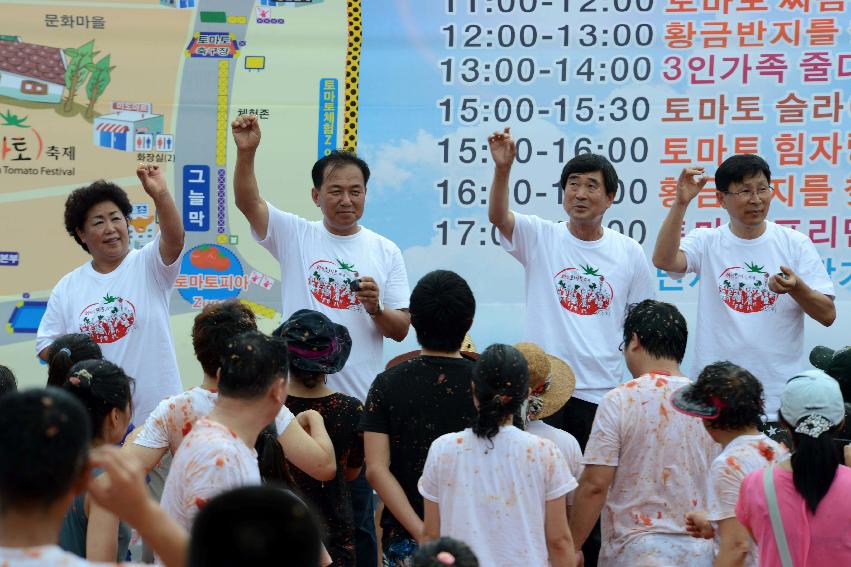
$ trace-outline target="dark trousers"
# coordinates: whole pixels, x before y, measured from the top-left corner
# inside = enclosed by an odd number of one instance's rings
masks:
[[[576,438],[583,452],[589,438],[597,408],[596,404],[575,398],[571,398],[559,411],[543,420],[545,423],[568,432]],[[597,565],[601,542],[600,523],[599,519],[582,548],[586,567],[596,567]]]
[[[359,477],[348,483],[353,511],[355,528],[355,554],[357,567],[377,567],[377,555],[378,551],[374,519],[375,511],[373,497],[373,490],[365,477],[365,466]]]

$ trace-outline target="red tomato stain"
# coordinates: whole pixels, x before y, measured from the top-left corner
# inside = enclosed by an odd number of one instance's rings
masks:
[[[196,497],[195,499],[195,503],[196,507],[200,509],[201,508],[205,506],[207,504],[208,500],[200,498],[201,497]]]
[[[463,444],[463,439],[462,437],[458,437],[457,439],[456,437],[456,443],[459,444]]]
[[[758,448],[760,453],[766,460],[770,462],[774,460],[775,453],[773,448],[767,445],[764,441],[759,441]]]
[[[186,422],[185,422],[183,427],[182,430],[182,434],[184,437],[191,431],[192,427],[192,423],[188,421]]]

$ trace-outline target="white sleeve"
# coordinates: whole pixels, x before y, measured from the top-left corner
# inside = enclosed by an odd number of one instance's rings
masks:
[[[656,283],[645,255],[642,247],[636,243],[635,250],[633,254],[633,263],[634,265],[632,282],[630,284],[627,300],[628,304],[638,303],[646,299],[655,299]]]
[[[621,445],[620,432],[620,399],[617,389],[605,395],[598,408],[594,418],[591,432],[585,450],[583,464],[615,466],[619,465],[619,457]]]
[[[164,264],[160,250],[160,245],[161,233],[158,231],[152,241],[143,246],[139,253],[143,255],[146,273],[153,274],[159,289],[168,292],[173,288],[180,271],[182,259],[186,248],[185,239],[183,248],[175,261],[168,265]]]
[[[540,462],[545,468],[545,499],[548,501],[553,500],[565,495],[569,492],[574,490],[578,485],[577,481],[571,473],[565,457],[555,444],[548,440],[544,439],[544,443],[540,445],[541,449]]]
[[[284,251],[289,244],[297,241],[299,228],[308,222],[296,215],[282,211],[266,201],[269,213],[267,233],[265,238],[261,240],[252,227],[251,231],[251,235],[259,244],[265,248],[276,258],[281,262],[285,256]]]
[[[275,419],[276,431],[278,436],[280,436],[294,420],[294,416],[290,410],[286,405],[283,405],[280,411]]]
[[[523,214],[514,212],[515,220],[515,224],[511,241],[505,238],[500,231],[499,233],[500,241],[500,246],[525,266],[534,258],[537,244],[546,221],[536,216]]]
[[[679,248],[685,255],[687,263],[686,273],[693,273],[700,275],[705,243],[705,238],[711,229],[699,228],[691,231],[681,240]],[[680,279],[685,274],[669,273],[670,277],[676,279]]]
[[[430,446],[429,450],[422,474],[418,482],[418,490],[424,499],[434,502],[439,503],[439,475],[437,470],[439,458],[438,454],[442,445],[439,438]]]
[[[133,441],[134,445],[155,449],[170,447],[168,421],[169,407],[174,398],[170,397],[161,401],[154,410],[150,414],[142,426],[140,432]]]
[[[389,273],[388,273],[382,301],[385,307],[392,309],[403,309],[409,307],[410,291],[407,273],[402,254],[398,247],[393,244],[393,250],[391,264]]]
[[[36,340],[36,355],[49,346],[59,337],[69,332],[62,312],[63,294],[65,286],[63,281],[56,286],[51,293],[48,300],[46,310],[41,320],[37,331]]]
[[[716,522],[736,516],[736,507],[742,483],[745,476],[741,465],[733,456],[729,456],[725,461],[715,460],[710,467],[708,480],[707,503],[707,519]]]
[[[790,266],[803,280],[809,287],[818,292],[835,298],[835,290],[833,284],[821,259],[812,241],[808,238],[803,238],[801,245],[798,249],[797,266]]]

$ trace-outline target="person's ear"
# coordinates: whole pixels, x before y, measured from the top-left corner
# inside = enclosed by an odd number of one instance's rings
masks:
[[[315,187],[314,186],[311,190],[311,196],[313,201],[317,207],[320,207],[319,195],[320,189]]]
[[[640,340],[637,333],[633,332],[628,342],[625,347],[625,350],[629,350],[634,351],[638,350],[641,345]]]

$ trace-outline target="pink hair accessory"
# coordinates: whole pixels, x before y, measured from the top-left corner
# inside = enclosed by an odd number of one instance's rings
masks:
[[[81,379],[76,376],[72,376],[68,378],[68,380],[72,385],[76,386],[80,386],[81,382],[80,380]]]
[[[455,557],[451,553],[447,551],[441,551],[436,555],[436,559],[441,563],[445,565],[454,565],[456,561]]]

